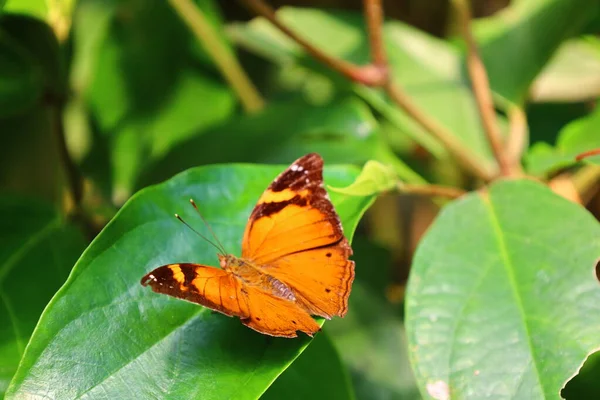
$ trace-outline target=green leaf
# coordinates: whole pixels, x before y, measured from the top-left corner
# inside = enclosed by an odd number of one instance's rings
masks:
[[[163,157],[152,163],[138,183],[139,188],[165,179],[173,174],[196,165],[223,162],[256,162],[279,163],[294,159],[309,152],[319,152],[327,162],[346,163],[363,163],[370,159],[375,159],[393,165],[396,172],[406,180],[423,181],[419,176],[394,156],[384,143],[379,133],[379,127],[371,111],[361,100],[351,97],[345,97],[323,106],[315,106],[297,99],[272,103],[259,113],[243,116],[182,143],[175,147]]]
[[[0,197],[0,322],[0,396],[4,393],[20,361],[30,336],[46,304],[66,279],[73,265],[85,247],[85,243],[80,232],[74,227],[68,224],[47,204],[25,198],[10,197],[5,195]]]
[[[577,155],[590,150],[600,148],[600,135],[596,134],[600,131],[600,109],[596,109],[593,113],[570,123],[561,130],[555,148],[544,142],[537,143],[530,148],[526,156],[526,166],[529,173],[540,176],[554,172],[561,168],[567,167],[575,163]],[[594,163],[598,163],[598,157],[585,158],[585,162]]]
[[[354,182],[345,188],[340,188],[330,187],[330,190],[340,193],[355,196],[367,196],[380,194],[392,190],[398,183],[398,178],[394,171],[391,168],[376,161],[371,160],[365,164],[360,174]]]
[[[28,15],[44,20],[47,16],[48,12],[48,8],[46,0],[7,0],[4,2],[3,11],[6,12],[10,12]]]
[[[583,102],[593,98],[600,97],[600,39],[593,36],[588,36],[581,38],[573,39],[563,43],[551,60],[537,78],[530,91],[531,99],[537,102]]]
[[[520,0],[511,2],[510,6],[488,18],[478,20],[474,22],[474,30],[480,49],[481,55],[490,79],[490,84],[495,92],[516,103],[523,102],[534,79],[548,62],[561,43],[566,39],[579,33],[600,9],[598,2],[585,0]]]
[[[357,398],[374,400],[397,399],[420,399],[418,389],[408,359],[406,339],[401,314],[387,300],[384,295],[389,281],[391,262],[389,252],[369,242],[363,237],[357,236],[352,244],[356,254],[356,276],[349,302],[349,310],[344,319],[334,319],[326,324],[325,331],[331,336],[340,355],[350,371]]]
[[[109,182],[99,182],[100,186],[107,188],[115,203],[122,204],[135,189],[135,183],[147,163],[162,156],[173,147],[225,121],[235,110],[236,100],[233,93],[223,81],[197,41],[167,2],[159,2],[151,8],[136,0],[119,2],[88,1],[77,9],[73,25],[81,28],[75,31],[75,51],[73,82],[83,102],[90,108],[100,134],[93,138],[89,153],[82,156],[86,172],[98,179],[109,179]],[[212,0],[203,0],[197,2],[213,24],[220,28],[218,9]],[[87,162],[88,158],[98,159],[104,149],[109,149],[102,162]],[[101,174],[108,168],[112,174]]]
[[[311,344],[260,398],[264,400],[293,399],[354,399],[354,397],[347,373],[333,344],[325,332],[317,334]]]
[[[145,189],[134,196],[98,236],[79,260],[68,280],[45,310],[7,395],[7,399],[40,395],[63,399],[102,396],[113,398],[241,398],[254,399],[264,392],[272,382],[302,351],[310,341],[306,335],[294,340],[263,336],[243,326],[238,319],[230,318],[193,304],[156,294],[140,285],[140,278],[153,268],[171,262],[187,260],[217,266],[215,250],[188,230],[172,216],[176,211],[192,225],[202,229],[200,220],[188,202],[190,197],[195,199],[205,217],[227,249],[234,254],[239,254],[241,239],[247,218],[261,193],[283,167],[238,165],[195,167],[164,183]],[[346,235],[350,239],[362,214],[372,201],[372,197],[347,197],[332,193],[331,197],[343,223]],[[326,167],[325,183],[341,186],[352,182],[359,173],[354,167]]]
[[[469,84],[465,81],[462,70],[463,60],[461,53],[448,43],[397,21],[385,21],[383,32],[392,75],[396,83],[400,85],[416,104],[432,118],[445,127],[466,147],[491,168],[492,155],[482,129],[480,119]],[[358,13],[340,12],[284,7],[276,13],[282,21],[313,44],[329,54],[360,65],[369,63],[369,48],[362,15]],[[263,19],[258,18],[245,25],[234,25],[230,30],[232,37],[242,45],[277,62],[294,60],[331,77],[334,81],[349,84],[326,68],[321,66],[304,55],[297,46]],[[443,146],[395,105],[379,90],[354,84],[353,89],[374,108],[399,128],[400,134],[408,135],[433,154],[440,158],[447,155]],[[499,116],[499,122],[505,131],[506,120]]]
[[[496,182],[487,192],[473,193],[451,204],[444,209],[420,243],[415,256],[407,291],[406,320],[411,360],[422,394],[428,398],[518,398],[537,399],[558,398],[560,390],[577,371],[587,356],[600,346],[600,285],[595,274],[596,263],[600,256],[600,228],[597,221],[585,209],[554,194],[546,187],[528,180]]]

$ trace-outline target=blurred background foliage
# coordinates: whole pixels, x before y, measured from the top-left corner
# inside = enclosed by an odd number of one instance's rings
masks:
[[[381,90],[348,81],[310,57],[266,21],[253,15],[237,1],[193,0],[216,34],[222,51],[237,58],[261,97],[250,107],[240,102],[240,95],[225,78],[203,43],[190,29],[175,6],[179,1],[113,0],[0,0],[0,237],[0,387],[0,394],[6,389],[40,313],[87,244],[136,191],[196,165],[233,162],[286,163],[312,150],[321,153],[327,163],[363,164],[370,159],[389,165],[404,182],[431,182],[470,189],[475,178],[459,168],[442,145],[389,100]],[[560,176],[580,152],[600,147],[600,114],[595,104],[600,92],[600,5],[590,0],[473,0],[473,28],[490,80],[502,132],[509,131],[511,106],[524,108],[529,142],[519,144],[527,173],[542,179]],[[347,397],[383,399],[420,398],[406,355],[402,306],[404,286],[417,242],[436,214],[440,204],[417,196],[382,195],[370,211],[353,240],[358,270],[348,318],[326,323],[327,336],[313,346],[272,386],[273,393],[285,393],[284,381],[300,379],[316,350],[332,355],[346,369],[331,381],[351,383]],[[483,165],[494,160],[485,140],[465,64],[466,51],[459,34],[457,19],[449,2],[441,0],[385,0],[384,39],[393,78],[428,115],[450,131]],[[271,1],[282,21],[326,53],[360,65],[369,63],[369,48],[361,10],[362,2],[357,0]],[[586,183],[585,204],[596,216],[600,211],[596,171],[577,176],[574,185]],[[599,393],[598,381],[588,378],[599,371],[590,360],[581,379],[564,393]],[[18,287],[37,294],[24,299]],[[376,273],[360,266],[380,264]],[[47,252],[54,254],[49,265]]]

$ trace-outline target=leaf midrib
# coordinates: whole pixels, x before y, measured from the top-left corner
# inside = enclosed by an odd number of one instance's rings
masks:
[[[518,282],[514,272],[514,265],[509,255],[506,242],[500,222],[489,195],[486,195],[482,197],[482,203],[489,211],[491,225],[497,239],[497,243],[501,258],[504,262],[502,263],[505,268],[506,273],[509,280],[515,302],[521,315],[522,324],[525,331],[526,338],[526,342],[532,356],[532,362],[539,387],[542,388],[542,393],[545,393],[535,355],[535,349],[531,341],[530,328],[527,322],[528,321],[524,306],[524,302],[520,292],[517,289]]]

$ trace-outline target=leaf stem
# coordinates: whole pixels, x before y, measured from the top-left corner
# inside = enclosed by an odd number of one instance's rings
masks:
[[[575,161],[580,161],[586,158],[597,155],[600,155],[600,148],[596,148],[598,149],[594,149],[583,152],[577,155],[575,159],[577,160]]]
[[[467,192],[461,189],[456,188],[447,186],[424,184],[423,185],[417,184],[406,184],[402,182],[398,182],[396,189],[401,193],[405,193],[425,196],[434,197],[445,197],[449,198],[454,199],[458,198],[466,194]]]
[[[169,0],[173,8],[187,25],[212,58],[224,77],[229,83],[238,96],[244,108],[247,112],[255,112],[264,108],[265,103],[261,95],[246,74],[231,50],[219,36],[200,8],[196,6],[192,0]]]
[[[505,144],[505,152],[513,169],[512,171],[520,174],[522,173],[521,164],[521,158],[524,150],[526,149],[528,133],[527,119],[525,111],[521,106],[511,105],[508,110],[509,128],[509,132],[507,140]]]
[[[482,165],[482,161],[478,159],[459,141],[455,139],[451,132],[428,116],[396,85],[391,82],[391,77],[388,70],[382,36],[383,11],[380,0],[364,0],[365,12],[371,49],[372,63],[365,66],[358,66],[340,59],[329,56],[295,33],[278,19],[273,9],[262,0],[240,0],[252,11],[268,20],[282,32],[299,45],[309,54],[335,71],[353,81],[364,85],[384,88],[392,100],[427,131],[439,140],[457,160],[461,166],[475,175],[487,181],[493,178],[494,174]]]
[[[502,143],[501,133],[497,122],[489,81],[485,67],[478,52],[477,45],[471,31],[471,13],[470,6],[466,0],[452,0],[453,4],[457,12],[461,33],[465,41],[467,49],[467,65],[472,84],[474,94],[481,118],[484,130],[487,136],[490,146],[497,161],[502,175],[509,176],[514,173]]]
[[[364,0],[364,11],[369,37],[372,63],[377,67],[388,77],[388,68],[387,61],[383,39],[383,10],[381,0]]]

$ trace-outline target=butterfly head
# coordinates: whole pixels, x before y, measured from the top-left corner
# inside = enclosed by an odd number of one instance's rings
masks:
[[[233,269],[242,265],[243,261],[239,258],[233,255],[229,254],[218,254],[220,267],[225,270],[227,271]]]

